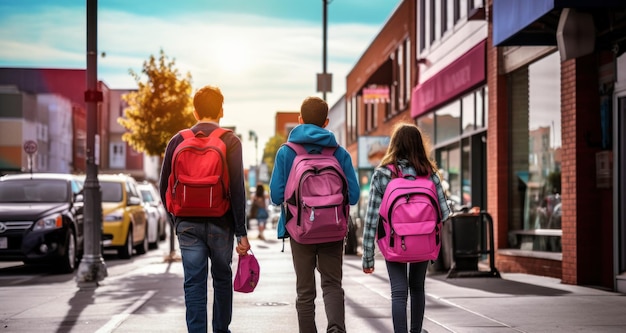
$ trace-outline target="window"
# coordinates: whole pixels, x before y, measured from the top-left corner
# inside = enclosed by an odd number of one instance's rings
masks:
[[[441,35],[443,36],[448,29],[448,21],[447,16],[448,18],[447,8],[448,2],[447,0],[443,0],[440,5],[441,9],[440,13],[441,15]]]
[[[435,127],[434,124],[434,112],[430,112],[422,116],[417,119],[417,125],[420,129],[423,135],[424,136],[428,139],[430,143],[434,143],[434,137],[435,139],[434,132]]]
[[[460,119],[461,112],[459,102],[455,101],[441,108],[435,112],[436,135],[435,142],[440,143],[458,137],[460,133],[461,124]]]
[[[403,98],[404,105],[403,109],[407,107],[409,103],[411,96],[411,70],[414,63],[411,56],[411,46],[410,39],[406,37],[405,41],[404,54],[405,61],[404,59],[404,78],[405,76],[404,83],[405,81],[404,88],[404,100]]]
[[[426,4],[426,0],[420,0],[419,13],[419,48],[420,52],[426,49],[426,10],[425,6]]]
[[[561,147],[560,60],[557,52],[516,71],[508,77],[511,90],[511,155],[512,163],[511,167],[513,183],[512,200],[512,211],[509,228],[515,230],[561,229]],[[561,252],[560,237],[537,237],[533,242],[520,242],[523,244],[510,244],[514,247],[520,247],[526,250]]]
[[[438,31],[437,23],[435,7],[436,0],[431,0],[430,3],[429,9],[430,23],[430,45],[432,45],[437,38],[437,29]]]
[[[357,121],[358,103],[360,103],[360,96],[354,95],[353,94],[352,98],[347,101],[347,105],[346,112],[347,112],[346,121],[347,139],[348,143],[352,143],[356,141],[358,137],[357,128]]]
[[[462,115],[461,126],[462,124],[462,132],[469,132],[474,131],[476,127],[475,124],[476,109],[474,103],[475,94],[473,93],[465,96],[461,99]]]
[[[364,114],[365,122],[365,132],[369,132],[375,129],[377,125],[377,112],[379,103],[366,103],[365,106]]]

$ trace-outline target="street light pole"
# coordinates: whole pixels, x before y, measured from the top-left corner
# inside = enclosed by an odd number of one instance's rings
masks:
[[[85,101],[87,105],[87,135],[86,139],[87,167],[86,178],[84,188],[84,254],[80,263],[76,277],[77,284],[81,288],[94,288],[98,286],[98,282],[104,279],[107,275],[106,267],[101,252],[101,239],[102,213],[100,188],[97,176],[98,172],[95,156],[95,138],[97,131],[97,103],[102,101],[102,92],[97,90],[97,0],[87,0],[86,8],[87,28],[87,90],[85,94]]]
[[[327,72],[327,14],[328,0],[322,0],[323,2],[323,75],[326,76]],[[323,100],[326,101],[326,95],[328,86],[327,88],[325,85],[323,93]]]

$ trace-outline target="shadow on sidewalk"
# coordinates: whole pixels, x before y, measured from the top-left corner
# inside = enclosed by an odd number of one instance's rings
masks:
[[[562,296],[570,294],[570,292],[563,290],[510,280],[500,278],[484,277],[450,278],[446,278],[446,274],[431,274],[427,277],[458,287],[474,289],[497,294],[515,295],[536,296]]]

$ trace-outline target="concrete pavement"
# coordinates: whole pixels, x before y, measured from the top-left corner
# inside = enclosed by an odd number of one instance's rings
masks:
[[[30,284],[26,276],[23,281],[5,285],[0,275],[0,332],[185,332],[185,310],[182,286],[183,273],[181,262],[167,262],[163,260],[169,246],[163,242],[161,249],[136,258],[133,265],[117,265],[108,269],[109,275],[98,288],[80,290],[73,279],[61,279],[48,285]],[[521,274],[502,274],[502,278],[462,278],[448,279],[443,275],[429,275],[426,282],[427,300],[424,328],[431,333],[444,332],[626,332],[626,299],[624,295],[595,289],[561,284],[557,279]],[[282,241],[274,240],[264,241],[252,239],[253,250],[261,264],[260,282],[255,292],[248,294],[235,293],[232,332],[297,332],[295,301],[295,280],[288,241],[282,253]],[[346,256],[344,266],[344,287],[346,295],[346,325],[349,332],[392,332],[389,285],[383,259],[377,258],[376,270],[373,275],[363,275],[359,256]],[[318,330],[323,333],[326,324],[321,291],[318,287],[317,312]],[[274,230],[268,230],[267,235],[273,235]]]

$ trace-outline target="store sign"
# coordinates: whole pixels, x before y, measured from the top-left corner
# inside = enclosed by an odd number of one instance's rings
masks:
[[[386,87],[377,87],[363,88],[363,101],[367,104],[388,103],[390,102],[390,97],[389,87],[385,86]]]
[[[486,53],[485,48],[486,42],[483,41],[428,80],[419,85],[413,90],[411,102],[411,116],[415,118],[437,107],[466,92],[470,89],[482,83],[486,80]]]

